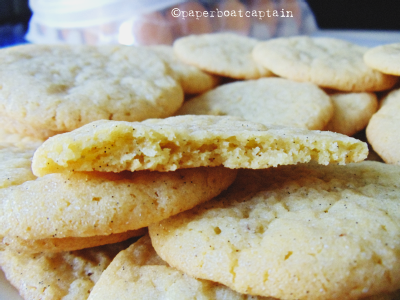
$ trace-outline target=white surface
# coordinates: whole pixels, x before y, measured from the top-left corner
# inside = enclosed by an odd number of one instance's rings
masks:
[[[22,300],[24,299],[20,297],[17,291],[5,278],[4,274],[0,268],[0,300]]]
[[[360,45],[369,47],[373,47],[384,44],[395,43],[400,43],[400,31],[378,30],[375,31],[371,30],[317,30],[310,36],[319,37],[329,37],[341,39],[349,41]]]

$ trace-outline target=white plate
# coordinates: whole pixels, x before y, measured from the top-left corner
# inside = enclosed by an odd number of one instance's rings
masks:
[[[0,268],[0,300],[22,300],[24,299],[20,297],[18,292],[17,291],[6,279],[2,270]]]

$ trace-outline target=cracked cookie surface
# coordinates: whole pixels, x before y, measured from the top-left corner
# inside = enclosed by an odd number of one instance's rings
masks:
[[[262,78],[255,80],[248,80],[225,84],[187,101],[183,105],[175,114],[184,115],[227,115],[241,117],[249,121],[257,122],[269,125],[273,124],[315,130],[323,130],[333,113],[333,106],[327,94],[317,86],[311,83],[301,83],[281,78]]]
[[[400,76],[400,43],[389,44],[385,45],[377,46],[370,49],[364,54],[364,62],[369,66],[374,69],[381,71],[382,73]]]
[[[0,189],[0,237],[17,237],[27,240],[34,240],[58,238],[101,236],[120,233],[130,230],[136,230],[193,207],[218,195],[230,185],[235,178],[237,171],[221,167],[214,168],[197,168],[178,170],[174,172],[152,172],[148,171],[115,173],[109,172],[75,172],[51,174],[11,187]]]
[[[271,298],[256,297],[240,294],[220,284],[211,281],[195,279],[171,267],[158,256],[151,244],[150,237],[146,235],[138,241],[125,250],[120,252],[105,271],[102,274],[92,291],[88,300],[96,300],[117,298],[121,300],[125,300],[132,299],[133,295],[137,299],[171,299],[190,300],[194,299],[211,300],[275,300]]]
[[[149,227],[152,243],[157,253],[172,266],[194,277],[220,282],[239,292],[285,299],[351,299],[399,289],[400,271],[400,236],[399,167],[376,162],[364,162],[345,166],[330,165],[326,166],[308,165],[284,166],[262,170],[240,170],[236,181],[227,192],[211,201]]]
[[[203,70],[213,74],[239,79],[252,79],[274,75],[268,69],[258,64],[253,60],[252,53],[253,48],[260,42],[255,39],[230,33],[212,33],[214,34],[192,35],[180,38],[174,42],[173,47],[174,51],[178,58],[184,62],[198,67]]]
[[[101,119],[139,121],[149,118],[167,117],[173,114],[183,103],[183,92],[181,86],[170,75],[163,61],[150,51],[138,47],[118,46],[108,46],[28,45],[23,45],[4,49],[0,53],[2,64],[0,72],[0,123],[17,133],[44,138],[63,132],[70,131],[90,122]]]
[[[397,81],[397,77],[382,73],[369,67],[364,63],[363,56],[369,48],[363,47],[347,41],[331,38],[298,36],[300,37],[278,38],[269,40],[259,44],[253,49],[253,56],[256,61],[276,74],[282,77],[302,82],[307,81],[312,82],[322,87],[336,89],[342,91],[354,92],[377,91],[385,90],[393,87]]]
[[[91,290],[100,277],[101,274],[111,262],[114,257],[122,250],[129,246],[130,242],[122,242],[115,244],[109,245],[70,252],[50,253],[45,252],[33,254],[20,253],[12,251],[0,251],[0,264],[7,278],[13,286],[17,288],[21,296],[25,299],[59,300],[66,299],[83,300],[87,299]]]

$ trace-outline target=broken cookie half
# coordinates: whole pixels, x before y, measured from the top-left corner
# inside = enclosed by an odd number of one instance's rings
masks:
[[[343,164],[362,161],[367,157],[368,151],[367,144],[356,139],[332,132],[315,131],[249,122],[236,117],[224,116],[195,116],[189,115],[172,117],[164,119],[151,119],[141,122],[108,121],[104,120],[91,123],[73,131],[52,137],[40,146],[35,153],[32,164],[33,173],[38,176],[67,171],[98,171],[113,172],[145,170],[160,171],[171,171],[182,168],[207,167],[223,166],[231,169],[241,168],[262,169],[274,166],[309,162],[314,161],[326,165],[332,163]]]

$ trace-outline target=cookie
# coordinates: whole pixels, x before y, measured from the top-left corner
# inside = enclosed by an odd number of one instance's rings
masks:
[[[175,299],[190,300],[194,299],[215,300],[274,300],[275,298],[256,296],[252,296],[238,293],[223,285],[211,281],[193,278],[171,267],[158,256],[151,244],[150,237],[146,235],[126,249],[121,251],[101,275],[90,293],[88,300],[114,299],[112,298],[125,299]],[[400,295],[399,290],[392,293],[380,294],[362,299],[369,300],[392,300],[399,299]]]
[[[334,108],[333,116],[325,128],[325,130],[336,132],[350,136],[365,128],[373,114],[378,110],[378,103],[377,96],[373,93],[336,93],[331,95],[330,95]]]
[[[207,72],[218,75],[238,79],[254,79],[262,77],[272,76],[273,74],[268,70],[254,61],[251,54],[253,49],[259,42],[258,40],[251,38],[230,33],[214,33],[212,34],[192,35],[183,37],[176,40],[173,45],[173,49],[177,57],[182,61],[188,64],[193,65]]]
[[[213,300],[247,300],[254,299],[273,300],[272,298],[258,297],[254,297],[240,294],[220,284],[205,280],[195,279],[171,267],[158,256],[151,244],[150,237],[145,236],[125,250],[121,251],[102,274],[90,294],[88,300],[115,299],[171,299],[190,300],[194,299]]]
[[[110,244],[121,242],[133,237],[142,236],[147,232],[147,228],[144,228],[136,230],[132,230],[120,233],[87,237],[50,238],[35,240],[25,240],[21,238],[7,236],[2,239],[2,243],[0,243],[0,249],[4,250],[7,249],[16,252],[32,253],[47,252],[45,253],[54,252],[71,251],[95,247]]]
[[[31,147],[27,146],[21,148],[9,143],[0,143],[0,189],[16,185],[22,184],[23,182],[36,179],[31,170],[31,163],[34,152],[37,149],[33,146]]]
[[[282,77],[302,82],[305,81],[312,82],[322,87],[335,89],[340,91],[355,92],[365,92],[386,90],[392,87],[397,81],[397,77],[384,74],[369,67],[364,62],[363,55],[369,49],[349,42],[333,38],[317,37],[298,36],[296,37],[289,37],[272,39],[259,44],[254,48],[253,57],[256,62],[269,69],[274,73]]]
[[[379,162],[384,162],[380,156],[376,153],[372,147],[368,142],[366,135],[366,131],[365,129],[356,133],[353,137],[362,141],[366,142],[368,146],[368,150],[369,152],[367,157],[366,160],[378,161]]]
[[[0,264],[8,280],[16,287],[20,294],[25,299],[35,299],[52,300],[71,299],[82,300],[87,299],[92,288],[99,278],[101,274],[119,252],[127,247],[132,241],[130,243],[124,242],[110,245],[71,252],[30,254],[26,254],[9,251],[0,251]]]
[[[43,139],[39,139],[29,136],[24,136],[16,133],[12,133],[5,130],[4,127],[0,127],[0,143],[8,143],[20,148],[23,148],[27,146],[31,148],[36,148],[40,146],[44,141]],[[1,117],[0,119],[0,124],[1,122]]]
[[[392,43],[394,44],[389,44],[377,46],[370,49],[364,54],[364,61],[368,66],[381,72],[387,74],[395,75],[400,77],[400,43]]]
[[[78,237],[56,238],[52,237],[38,240],[27,240],[17,236],[0,236],[0,249],[8,248],[16,251],[37,253],[43,251],[50,251],[54,252],[75,250],[123,241],[131,237],[136,236],[143,235],[144,231],[141,229],[121,233],[80,238]],[[31,162],[35,147],[27,143],[22,147],[17,147],[13,144],[4,143],[0,143],[0,189],[5,189],[15,187],[27,181],[34,181],[37,177],[31,173]],[[28,201],[33,200],[29,195],[29,190],[26,197]],[[50,198],[52,194],[51,187],[48,191]],[[34,217],[30,222],[35,222]],[[35,206],[36,202],[30,204]],[[1,197],[1,201],[5,200]],[[10,226],[14,226],[11,222]]]
[[[380,109],[372,116],[366,130],[367,139],[376,153],[387,163],[394,164],[400,164],[400,150],[399,145],[400,129],[400,119],[399,115],[400,109],[400,88],[392,91],[382,100]]]
[[[178,116],[164,119],[154,119],[138,122],[97,121],[71,132],[56,136],[46,141],[35,153],[32,164],[33,173],[38,176],[67,170],[84,171],[97,170],[111,172],[145,170],[170,171],[182,168],[189,168],[203,166],[224,166],[230,168],[265,168],[282,164],[295,164],[299,162],[317,161],[322,164],[354,162],[363,160],[367,155],[367,148],[366,144],[352,138],[329,132],[312,131],[271,125],[271,126],[245,121],[239,118],[226,116]]]
[[[161,45],[152,46],[147,48],[154,52],[166,62],[172,71],[173,77],[180,83],[185,94],[196,94],[203,93],[217,86],[220,81],[219,77],[205,72],[195,66],[186,64],[179,60],[174,53],[172,46]]]
[[[165,64],[157,55],[139,47],[118,46],[58,45],[21,45],[0,50],[1,69],[0,74],[1,87],[0,94],[0,123],[8,129],[23,135],[32,135],[43,139],[61,132],[70,131],[90,122],[101,119],[139,121],[149,118],[171,116],[183,103],[183,92],[181,86],[169,75],[169,71]]]
[[[17,237],[28,240],[34,240],[54,238],[83,237],[114,234],[147,227],[151,223],[160,221],[165,218],[191,208],[218,195],[232,183],[236,175],[237,171],[220,167],[218,168],[204,168],[184,169],[173,172],[149,172],[151,171],[114,173],[106,172],[68,173],[52,174],[12,187],[0,189],[0,237]]]
[[[241,293],[274,297],[282,299],[350,299],[395,291],[400,288],[400,189],[399,185],[400,167],[381,163],[368,161],[344,166],[333,165],[321,166],[314,164],[304,164],[259,170],[241,170],[236,181],[226,193],[206,203],[156,224],[149,225],[149,231],[154,248],[161,258],[174,267],[193,277],[215,281],[224,284]]]
[[[228,115],[241,117],[249,121],[261,123],[268,125],[272,124],[316,130],[322,130],[330,119],[333,114],[333,106],[328,95],[317,86],[311,83],[301,83],[281,78],[261,78],[256,80],[240,81],[226,84],[219,87],[185,102],[176,114],[183,115]]]

